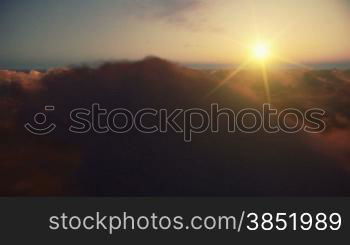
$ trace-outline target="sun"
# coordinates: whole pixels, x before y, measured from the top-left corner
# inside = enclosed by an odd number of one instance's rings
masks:
[[[266,43],[260,42],[254,45],[252,49],[252,53],[255,59],[260,60],[266,60],[268,57],[270,53],[270,51],[269,47]]]

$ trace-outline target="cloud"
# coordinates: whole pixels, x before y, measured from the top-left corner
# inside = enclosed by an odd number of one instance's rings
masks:
[[[128,6],[134,13],[138,18],[144,18],[159,21],[166,22],[166,23],[180,26],[184,28],[193,29],[197,28],[198,22],[194,20],[191,16],[193,12],[203,7],[203,1],[199,0],[166,0],[168,1],[160,0],[145,0],[141,1],[136,1],[128,3]]]
[[[342,167],[346,169],[346,171],[350,171],[350,129],[341,129],[333,128],[323,134],[314,135],[312,141],[310,142],[315,149],[317,151],[321,154],[324,154],[334,159],[338,162],[342,164]],[[350,124],[347,125],[350,126]]]
[[[191,143],[184,143],[183,136],[172,132],[165,134],[142,134],[132,131],[126,134],[100,134],[72,135],[65,130],[70,123],[68,117],[70,110],[78,107],[90,108],[92,103],[99,102],[103,108],[126,108],[134,112],[142,108],[168,109],[181,108],[202,108],[206,110],[213,101],[223,107],[238,111],[244,108],[260,108],[264,98],[264,89],[260,72],[248,71],[242,72],[219,89],[209,98],[204,96],[212,91],[228,72],[220,71],[213,73],[186,68],[158,58],[151,57],[137,62],[106,63],[97,68],[81,67],[48,71],[39,78],[41,88],[30,93],[22,86],[12,88],[11,93],[0,97],[2,122],[8,121],[7,125],[0,125],[0,137],[9,141],[1,152],[0,168],[9,178],[2,180],[0,194],[23,194],[34,195],[71,194],[73,189],[76,195],[101,195],[105,196],[122,195],[226,195],[230,196],[241,195],[255,196],[266,195],[343,195],[350,192],[350,172],[346,166],[350,159],[348,152],[350,135],[348,129],[350,116],[347,112],[350,105],[346,92],[350,85],[346,80],[350,76],[346,71],[336,75],[333,71],[288,71],[270,72],[271,90],[276,108],[282,108],[286,105],[302,109],[308,106],[324,106],[329,113],[327,124],[330,130],[314,137],[307,134],[266,134],[262,132],[250,134],[220,132],[197,134]],[[49,119],[57,124],[57,132],[47,137],[37,138],[24,131],[23,125],[47,104],[56,106],[56,111],[50,112]],[[0,73],[0,78],[18,77],[17,84],[26,81],[28,75],[8,71]],[[288,76],[288,82],[282,82]]]
[[[22,87],[23,89],[30,90],[36,90],[40,89],[41,85],[41,79],[44,75],[45,74],[34,70],[33,70],[29,72],[20,72],[5,70],[0,70],[0,83],[5,83],[9,84],[10,83],[16,83]]]
[[[155,16],[161,18],[168,18],[172,16],[179,15],[183,15],[187,13],[196,9],[201,6],[201,1],[199,0],[170,0],[166,1],[154,0],[150,0],[157,10]]]

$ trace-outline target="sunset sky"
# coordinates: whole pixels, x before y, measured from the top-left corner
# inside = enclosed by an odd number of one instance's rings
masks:
[[[140,59],[148,55],[155,55],[181,63],[216,64],[238,64],[247,57],[254,43],[262,41],[270,44],[272,53],[302,63],[342,63],[350,61],[350,0],[344,0],[236,0],[92,0],[78,0],[74,1],[62,0],[3,0],[1,4],[0,27],[1,32],[0,51],[0,68],[46,67],[124,59]]]

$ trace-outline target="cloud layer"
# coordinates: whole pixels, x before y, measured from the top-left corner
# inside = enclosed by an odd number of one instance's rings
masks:
[[[72,108],[91,106],[96,101],[106,108],[127,108],[132,111],[146,107],[171,109],[178,108],[206,108],[214,102],[237,111],[243,108],[259,108],[265,99],[264,89],[259,70],[244,71],[230,80],[210,97],[205,97],[232,71],[198,71],[182,67],[157,58],[149,58],[135,63],[126,62],[105,64],[97,68],[80,67],[69,69],[52,70],[45,73],[21,73],[6,71],[0,72],[2,120],[0,130],[2,138],[8,140],[2,151],[1,171],[9,177],[2,180],[0,193],[8,195],[134,195],[246,195],[250,196],[273,195],[348,195],[350,191],[349,151],[350,127],[350,116],[347,109],[350,104],[348,97],[350,72],[344,71],[275,70],[268,72],[274,106],[278,108],[293,107],[303,110],[312,107],[324,108],[327,112],[327,131],[319,135],[299,134],[266,134],[262,132],[251,134],[221,132],[217,134],[208,133],[196,135],[191,143],[184,143],[182,136],[175,133],[145,135],[135,132],[124,134],[100,134],[72,135],[63,130],[69,123],[67,116]],[[56,106],[56,111],[50,114],[50,119],[56,122],[59,129],[52,136],[38,137],[28,135],[22,125],[48,104]]]

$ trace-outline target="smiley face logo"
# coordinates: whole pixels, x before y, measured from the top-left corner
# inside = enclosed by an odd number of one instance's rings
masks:
[[[47,121],[47,117],[45,113],[40,112],[35,114],[33,120],[34,124],[28,123],[27,122],[24,126],[26,130],[35,135],[44,136],[42,135],[47,135],[51,133],[55,130],[56,126],[54,123],[48,123]],[[45,111],[47,112],[54,111],[56,107],[52,106],[45,106]]]

